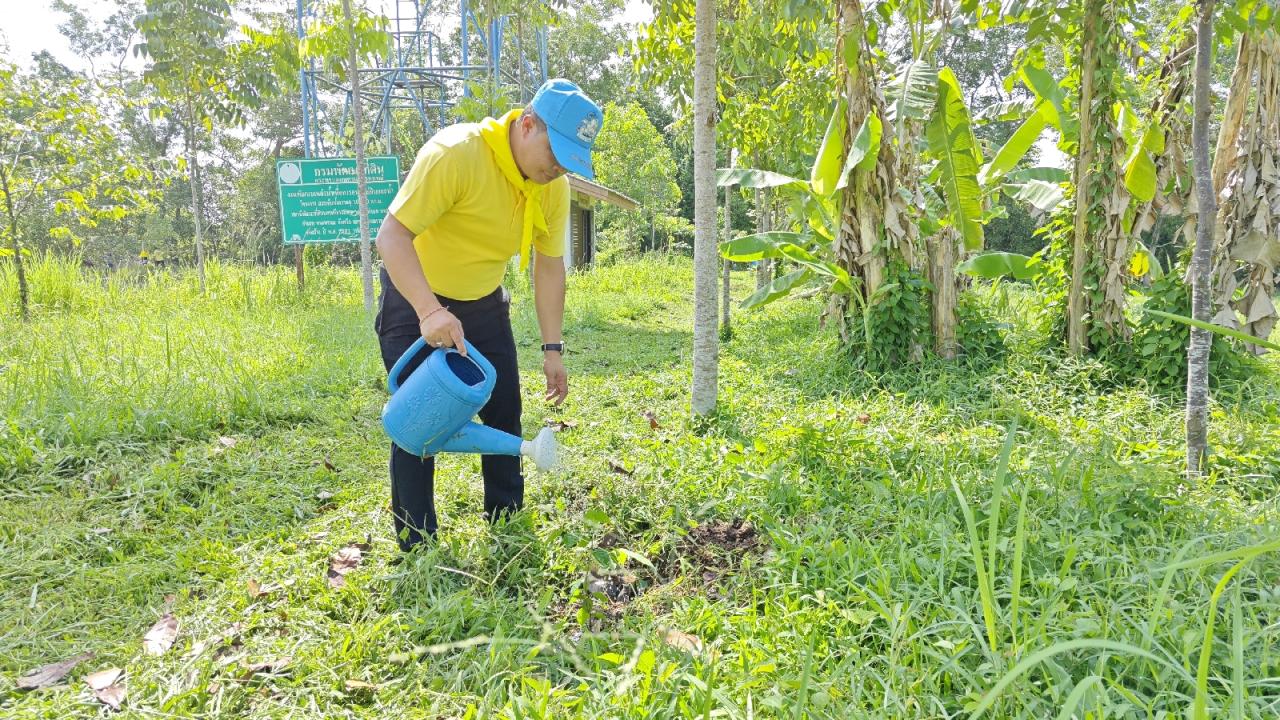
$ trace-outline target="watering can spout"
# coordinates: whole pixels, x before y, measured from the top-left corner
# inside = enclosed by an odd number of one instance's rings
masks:
[[[549,428],[543,428],[532,441],[526,441],[522,443],[521,453],[531,459],[539,470],[545,472],[554,469],[558,462],[558,445],[555,439],[553,431]]]
[[[548,427],[531,441],[471,421],[488,400],[496,382],[496,370],[470,343],[466,343],[467,355],[463,356],[452,348],[432,352],[420,337],[395,364],[388,375],[388,388],[392,395],[382,411],[382,422],[387,433],[398,446],[413,454],[424,457],[441,452],[457,452],[530,457],[541,471],[551,470],[556,464],[557,444]],[[410,372],[407,368],[415,358],[427,353],[425,360]]]
[[[496,455],[526,456],[532,460],[540,471],[549,471],[555,467],[557,459],[557,444],[550,428],[545,428],[530,442],[521,438],[484,425],[472,422],[465,425],[440,448],[439,452],[474,453]]]

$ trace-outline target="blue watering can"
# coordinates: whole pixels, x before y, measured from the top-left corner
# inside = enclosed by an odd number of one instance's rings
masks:
[[[398,446],[414,455],[426,457],[442,452],[476,453],[495,455],[529,456],[540,470],[550,470],[556,463],[557,445],[550,428],[545,428],[531,441],[471,421],[489,399],[497,379],[496,372],[491,363],[465,339],[466,357],[452,347],[432,352],[407,378],[400,377],[409,363],[425,351],[431,352],[423,338],[419,339],[400,357],[389,373],[388,386],[391,396],[382,410],[382,422],[386,432]]]

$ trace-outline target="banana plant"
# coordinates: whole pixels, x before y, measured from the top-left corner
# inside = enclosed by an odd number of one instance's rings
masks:
[[[1037,139],[1049,116],[1048,103],[1042,103],[1019,131],[985,165],[972,130],[972,121],[954,74],[948,67],[937,70],[915,61],[899,70],[890,86],[890,132],[898,133],[904,118],[927,119],[927,157],[933,163],[922,187],[918,189],[920,210],[916,219],[923,235],[931,235],[948,226],[956,228],[969,251],[982,248],[985,195],[1001,190],[1046,210],[1061,202],[1063,171],[1051,168],[1014,169]],[[755,234],[721,243],[721,253],[728,260],[746,262],[778,257],[794,261],[800,268],[782,276],[742,302],[745,308],[765,304],[805,286],[822,283],[829,293],[848,294],[858,288],[857,279],[838,266],[829,248],[836,234],[838,212],[836,193],[846,188],[854,172],[874,169],[886,124],[873,112],[867,115],[844,153],[846,131],[844,101],[836,102],[807,180],[762,170],[737,168],[719,170],[718,185],[776,189],[788,197],[793,218],[802,231]],[[924,103],[923,71],[932,72],[932,106]]]
[[[938,160],[937,172],[942,195],[946,201],[949,224],[956,229],[967,250],[976,251],[983,247],[983,200],[979,180],[981,156],[969,116],[958,82],[950,68],[943,67],[937,75],[937,104],[926,131],[930,154]]]
[[[883,206],[882,225],[897,237],[931,237],[950,228],[971,252],[983,248],[983,225],[992,217],[990,198],[999,191],[1048,212],[1062,200],[1063,172],[1055,169],[1021,169],[1017,167],[1048,125],[1065,126],[1064,96],[1052,76],[1039,65],[1024,68],[1025,82],[1043,89],[1018,131],[985,163],[973,132],[974,123],[953,70],[934,66],[930,60],[944,33],[935,28],[924,4],[901,3],[903,18],[911,27],[911,59],[895,68],[884,86],[884,104],[872,103],[861,116],[849,112],[849,98],[842,94],[833,105],[807,180],[777,173],[746,169],[720,170],[719,185],[775,189],[790,200],[795,233],[769,232],[722,243],[722,255],[739,262],[781,257],[795,262],[798,268],[768,285],[742,303],[747,306],[764,304],[805,286],[822,284],[832,293],[874,292],[875,281],[862,288],[857,277],[834,249],[840,226],[841,198],[847,203],[858,194],[854,179],[872,177],[876,172],[900,176]],[[846,36],[836,47],[844,66],[862,72],[868,44]],[[952,258],[943,276],[950,278],[955,269]],[[912,175],[914,166],[925,168],[918,180]],[[870,20],[862,27],[869,32],[878,26]]]
[[[1030,103],[1008,103],[988,114],[984,119],[1003,121],[1022,119],[1021,123],[988,162],[984,162],[971,128],[978,122],[969,115],[953,73],[945,66],[938,74],[937,102],[927,128],[928,156],[938,162],[926,179],[931,182],[923,190],[922,234],[929,235],[946,226],[954,227],[969,251],[979,251],[983,245],[983,225],[999,213],[999,205],[993,201],[997,194],[1003,194],[1042,213],[1052,212],[1063,200],[1067,173],[1059,168],[1045,167],[1018,168],[1020,164],[1048,126],[1064,127],[1058,109],[1062,101],[1050,76],[1036,67],[1026,71],[1027,83],[1043,87],[1046,97]],[[1011,267],[1008,263],[1013,254],[997,252],[991,260],[966,261],[955,267],[957,271],[980,277],[992,277],[996,269]],[[1018,255],[1018,270],[1003,273],[1025,280],[1023,269],[1032,259]],[[946,201],[942,213],[938,211],[936,197]]]
[[[798,268],[775,279],[742,301],[740,307],[749,308],[770,303],[800,288],[819,286],[832,294],[853,295],[860,283],[836,263],[831,249],[836,230],[837,207],[830,193],[824,194],[814,190],[814,183],[777,173],[755,169],[734,168],[718,170],[717,183],[721,187],[739,186],[745,189],[776,189],[788,202],[794,223],[800,230],[766,232],[744,236],[720,243],[720,253],[725,259],[735,262],[753,262],[769,259],[785,259],[795,264]]]

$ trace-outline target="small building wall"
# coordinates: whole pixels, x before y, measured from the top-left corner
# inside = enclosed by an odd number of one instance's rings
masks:
[[[584,198],[573,192],[571,199],[569,214],[569,221],[566,226],[564,253],[567,268],[584,267],[592,264],[596,253],[596,228],[594,201],[590,198]]]
[[[606,202],[629,211],[636,209],[639,205],[636,201],[604,186],[570,175],[570,202],[569,221],[566,225],[564,256],[567,268],[591,266],[596,255],[597,229],[595,211],[598,202]]]

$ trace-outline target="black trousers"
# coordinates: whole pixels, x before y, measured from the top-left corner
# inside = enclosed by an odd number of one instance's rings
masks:
[[[509,313],[510,300],[504,289],[500,288],[489,295],[473,301],[462,301],[436,296],[462,323],[465,337],[497,370],[497,380],[490,399],[478,414],[486,425],[516,435],[521,435],[521,400],[516,351]],[[437,517],[434,504],[434,459],[415,456],[392,443],[390,460],[391,498],[396,536],[402,550],[407,551],[437,531]],[[421,336],[416,312],[395,287],[384,268],[380,275],[382,290],[375,326],[387,372],[407,349]],[[484,455],[481,460],[484,483],[484,513],[490,521],[522,507],[524,484],[519,457]]]

